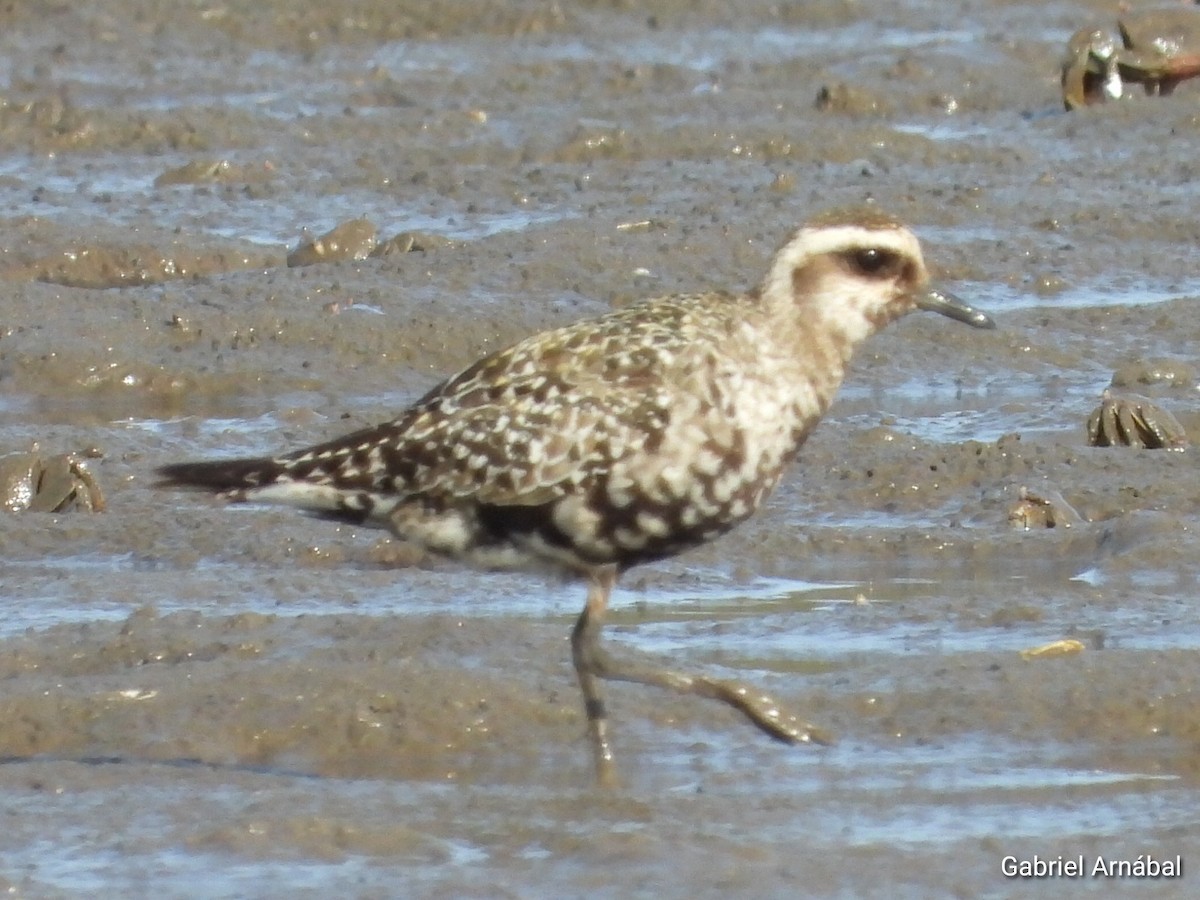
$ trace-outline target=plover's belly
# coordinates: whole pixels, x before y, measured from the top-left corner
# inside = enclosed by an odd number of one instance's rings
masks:
[[[468,501],[435,508],[415,503],[399,504],[388,518],[394,534],[436,552],[488,568],[584,570],[612,564],[623,570],[638,563],[660,559],[713,539],[749,517],[779,480],[780,465],[764,472],[759,466],[701,472],[687,466],[678,473],[654,473],[653,461],[646,459],[643,474],[613,491],[603,481],[589,490],[536,506],[486,505]]]
[[[696,459],[684,465],[662,465],[660,460],[649,457],[626,473],[617,473],[617,484],[610,478],[596,485],[589,492],[568,496],[551,505],[542,527],[530,532],[538,551],[558,558],[565,553],[585,565],[616,563],[621,570],[641,562],[659,559],[703,543],[725,533],[750,516],[778,482],[782,466],[780,458],[737,467],[714,463],[709,469]]]

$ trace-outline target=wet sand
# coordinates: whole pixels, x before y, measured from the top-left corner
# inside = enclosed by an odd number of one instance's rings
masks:
[[[968,2],[949,26],[941,4],[910,2],[875,18],[859,4],[453,4],[229,4],[176,10],[112,0],[81,9],[13,6],[0,12],[0,44],[10,65],[0,108],[0,451],[92,452],[107,511],[7,515],[0,524],[0,797],[0,885],[15,897],[124,896],[1015,896],[1038,889],[1130,890],[1130,879],[1005,880],[1002,858],[1184,858],[1184,877],[1137,884],[1147,895],[1188,896],[1200,858],[1200,630],[1195,623],[1200,495],[1195,453],[1087,447],[1085,423],[1105,387],[1147,395],[1200,437],[1195,351],[1200,334],[1194,135],[1200,89],[1061,114],[1057,62],[1069,33],[1112,16],[1101,4]],[[820,208],[874,201],[914,226],[942,283],[995,315],[1000,330],[980,333],[932,316],[911,316],[864,348],[836,403],[763,513],[722,541],[626,578],[608,635],[615,645],[760,685],[840,737],[828,750],[774,745],[721,706],[620,684],[609,688],[623,787],[595,790],[566,638],[584,590],[533,576],[467,572],[371,531],[153,489],[153,467],[179,459],[291,449],[387,418],[452,371],[533,331],[656,293],[752,285],[789,229]],[[1079,514],[1069,527],[1014,529],[1008,518],[1022,488],[1059,495]],[[289,268],[296,246],[362,217],[375,228],[332,241]],[[1020,651],[1068,638],[1081,652],[1026,660]]]

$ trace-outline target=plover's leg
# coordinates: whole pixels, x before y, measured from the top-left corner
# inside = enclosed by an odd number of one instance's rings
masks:
[[[665,688],[681,693],[716,699],[739,710],[757,727],[772,738],[787,743],[812,743],[826,745],[834,742],[831,733],[782,710],[772,698],[740,682],[716,679],[702,675],[693,675],[654,666],[646,662],[615,658],[600,644],[600,633],[609,596],[615,581],[615,570],[605,569],[590,575],[587,602],[572,632],[573,660],[584,697],[598,780],[605,785],[615,784],[615,764],[608,736],[606,710],[596,679],[618,680]]]
[[[606,708],[596,679],[600,672],[596,660],[601,652],[598,641],[609,596],[616,579],[615,568],[607,567],[589,575],[587,600],[572,632],[571,639],[573,662],[584,697],[585,709],[592,744],[597,781],[603,786],[614,786],[617,780],[612,750],[608,737]]]
[[[810,743],[828,745],[834,742],[830,732],[786,712],[769,696],[741,682],[716,679],[702,675],[692,675],[628,659],[615,659],[596,641],[591,649],[589,660],[592,673],[600,678],[638,683],[665,688],[681,693],[716,699],[739,710],[757,727],[772,738],[787,743]]]

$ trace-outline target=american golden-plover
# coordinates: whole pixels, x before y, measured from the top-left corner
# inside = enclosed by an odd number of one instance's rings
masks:
[[[683,673],[611,656],[599,641],[607,603],[618,576],[636,564],[657,560],[714,539],[755,513],[827,409],[856,346],[890,322],[914,310],[931,310],[980,328],[994,327],[990,318],[945,292],[932,289],[916,237],[898,221],[874,210],[827,214],[797,229],[776,254],[760,286],[743,294],[712,292],[649,299],[605,315],[535,335],[487,357],[440,384],[392,421],[278,457],[179,463],[159,470],[167,484],[199,486],[236,500],[280,503],[359,523],[380,526],[431,551],[484,567],[549,568],[585,579],[588,597],[571,635],[573,662],[582,691],[599,780],[614,780],[613,756],[598,679],[631,681],[717,699],[738,709],[769,736],[788,743],[825,742],[825,732],[781,710],[772,699],[739,683]]]

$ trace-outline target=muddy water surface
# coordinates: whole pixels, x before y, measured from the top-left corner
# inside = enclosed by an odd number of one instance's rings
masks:
[[[0,15],[0,450],[94,451],[108,512],[8,515],[0,524],[0,882],[12,896],[1014,896],[1042,889],[1119,892],[1128,880],[1005,881],[1003,857],[1184,858],[1184,878],[1139,884],[1151,895],[1193,896],[1200,859],[1200,629],[1196,624],[1200,482],[1195,453],[1087,448],[1083,423],[1110,381],[1152,398],[1200,436],[1195,351],[1200,341],[1196,144],[1200,91],[1061,114],[1056,62],[1071,31],[1115,17],[1106,3],[960,3],[903,2],[878,15],[859,3],[229,3],[214,7],[105,0],[80,7],[10,4]],[[936,317],[910,317],[864,349],[836,404],[763,514],[714,546],[630,574],[616,599],[612,641],[695,668],[753,681],[841,736],[829,750],[774,746],[725,709],[618,684],[610,692],[624,787],[594,790],[566,637],[583,589],[535,577],[464,572],[369,531],[152,489],[152,468],[175,459],[295,447],[389,417],[449,372],[528,333],[652,293],[751,285],[786,232],[818,208],[874,201],[912,223],[942,281],[996,315],[999,331],[975,332]],[[1069,527],[1012,529],[1008,516],[1021,488],[1058,493],[1079,514]],[[1020,651],[1069,637],[1082,652],[1025,660]]]

